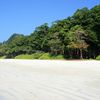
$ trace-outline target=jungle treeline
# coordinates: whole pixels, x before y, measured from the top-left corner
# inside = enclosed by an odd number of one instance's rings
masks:
[[[6,58],[13,58],[19,55],[24,54],[31,54],[41,52],[49,53],[52,55],[62,55],[67,59],[88,59],[92,58],[95,59],[99,54],[100,56],[100,5],[97,5],[91,9],[85,8],[79,9],[71,16],[62,20],[58,20],[52,23],[52,25],[50,26],[46,23],[43,24],[43,25],[36,27],[34,31],[29,35],[27,36],[22,35],[24,34],[20,34],[14,33],[8,40],[1,43],[0,44],[0,56],[6,56]]]

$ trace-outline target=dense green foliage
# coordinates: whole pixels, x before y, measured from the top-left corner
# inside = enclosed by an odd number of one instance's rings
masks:
[[[28,54],[22,54],[15,57],[15,59],[64,59],[63,55],[59,55],[53,56],[52,55],[48,53],[44,53],[40,52],[41,53]]]
[[[14,34],[6,41],[2,43],[0,43],[0,56],[6,56],[6,58],[23,58],[42,59],[58,58],[75,59],[91,59],[89,58],[95,59],[99,54],[100,56],[100,5],[98,5],[89,10],[88,8],[78,9],[72,16],[62,20],[60,20],[53,22],[51,26],[49,27],[47,23],[44,24],[36,28],[33,33],[32,32],[29,36],[25,36],[21,34]],[[19,56],[20,54],[21,56],[21,57]]]
[[[16,59],[33,59],[33,55],[25,54],[21,54],[23,55],[19,55],[14,58]]]
[[[0,56],[0,59],[5,59],[7,57],[5,56]]]
[[[100,60],[100,55],[96,57],[96,60]]]

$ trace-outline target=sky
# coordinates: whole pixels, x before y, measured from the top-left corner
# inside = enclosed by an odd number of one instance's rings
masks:
[[[95,6],[95,5],[100,4],[100,0],[0,0],[0,42],[6,41],[13,33],[17,33],[27,35],[31,34],[34,30],[34,29],[40,25],[45,24],[43,23],[48,23],[49,25],[54,21],[66,18],[69,16],[72,16],[77,9],[80,9],[84,7],[88,7],[90,9]]]

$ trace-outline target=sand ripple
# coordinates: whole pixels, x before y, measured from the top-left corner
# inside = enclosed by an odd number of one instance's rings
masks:
[[[100,100],[100,62],[98,61],[60,61],[38,60],[0,60],[0,100]]]

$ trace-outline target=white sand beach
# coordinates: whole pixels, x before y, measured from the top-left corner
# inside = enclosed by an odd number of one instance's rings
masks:
[[[69,61],[63,60],[65,61],[55,60],[30,60],[9,60],[5,59],[7,60],[0,60],[0,100],[100,100],[100,61]]]

